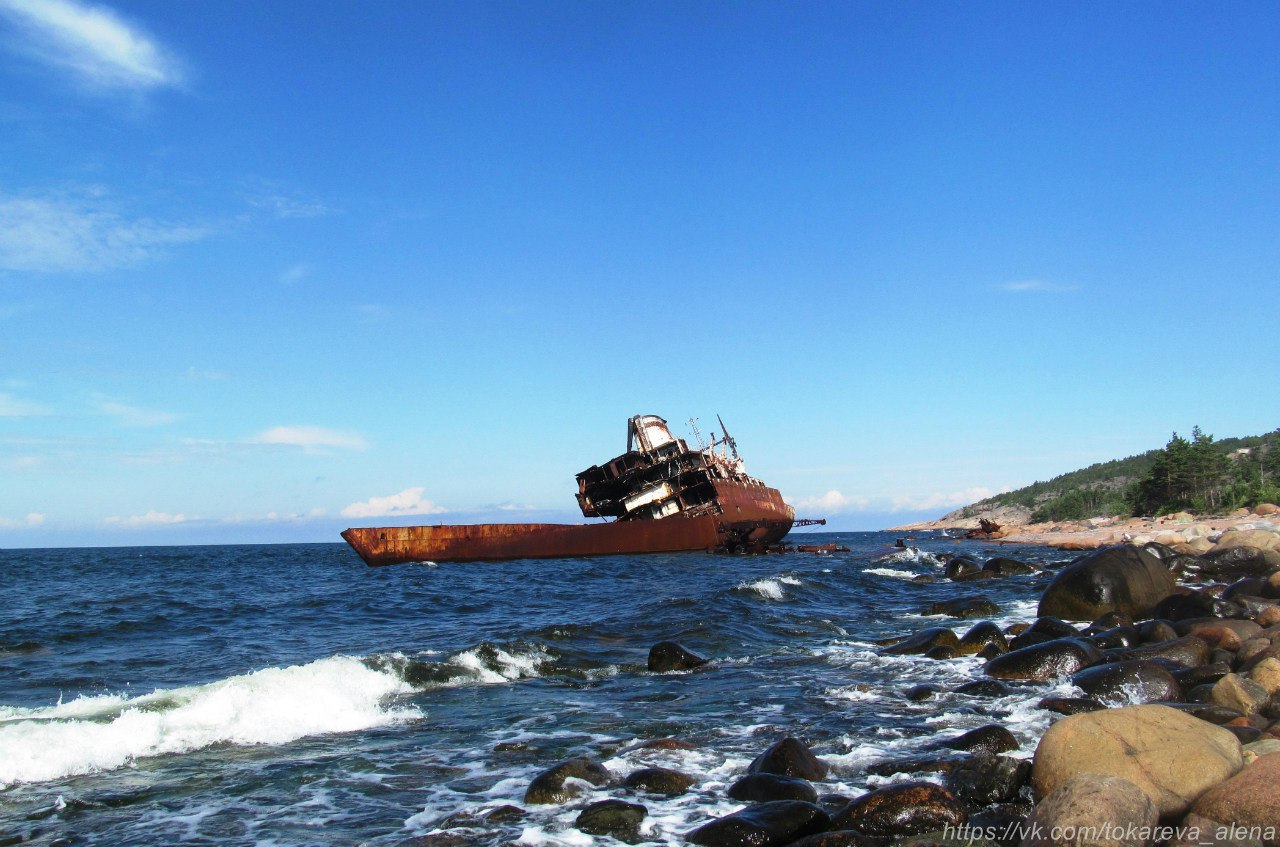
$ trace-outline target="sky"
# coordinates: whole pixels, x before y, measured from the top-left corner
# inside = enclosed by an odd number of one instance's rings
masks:
[[[691,417],[708,434],[722,415],[752,472],[780,490],[799,513],[853,531],[930,518],[987,495],[1158,446],[1195,425],[1219,437],[1259,434],[1280,427],[1275,358],[1280,251],[1280,6],[1271,2],[809,2],[332,2],[0,0],[0,547],[333,541],[347,525],[578,519],[574,474],[623,452],[627,417],[659,413],[684,437]]]

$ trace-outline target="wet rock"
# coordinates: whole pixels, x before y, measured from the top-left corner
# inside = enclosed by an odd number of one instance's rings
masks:
[[[697,749],[697,745],[680,739],[667,737],[645,740],[629,747],[629,750],[649,749],[664,750],[692,750]]]
[[[981,752],[996,754],[1018,749],[1018,742],[1011,732],[1002,726],[991,724],[963,733],[959,736],[938,742],[933,746],[937,747],[968,752]]]
[[[1222,595],[1223,600],[1232,600],[1235,596],[1240,595],[1259,597],[1273,597],[1273,591],[1267,580],[1260,577],[1245,577],[1234,582],[1225,589]]]
[[[981,753],[966,760],[946,774],[944,784],[957,800],[970,808],[977,808],[1014,799],[1029,778],[1031,770],[1031,761],[987,753]]]
[[[828,770],[827,764],[815,756],[809,748],[797,739],[789,736],[772,745],[752,762],[748,769],[748,773],[769,773],[787,776],[792,776],[813,781],[820,781],[826,777]]]
[[[1015,650],[1034,644],[1065,637],[1075,637],[1081,634],[1074,626],[1058,618],[1050,616],[1042,616],[1032,623],[1029,628],[1014,638],[1010,643],[1010,649]]]
[[[1067,780],[1038,803],[1026,826],[1027,836],[1020,847],[1145,847],[1151,841],[1136,836],[1137,830],[1154,828],[1159,820],[1158,809],[1147,794],[1127,779],[1114,776],[1079,774]],[[1085,837],[1080,833],[1090,833],[1095,837]],[[1134,837],[1128,837],[1128,832],[1135,832]],[[1107,834],[1113,837],[1098,837]]]
[[[1268,656],[1252,666],[1248,673],[1249,677],[1271,695],[1275,695],[1280,689],[1280,659]]]
[[[1122,657],[1126,659],[1166,659],[1188,667],[1204,664],[1209,660],[1211,649],[1206,641],[1196,636],[1184,636],[1184,637],[1131,649],[1123,652]]]
[[[793,800],[781,800],[751,805],[740,811],[712,821],[697,828],[686,835],[686,840],[707,847],[777,847],[829,829],[830,817],[815,804]]]
[[[930,683],[914,685],[903,693],[907,700],[914,702],[922,702],[932,698],[941,691],[941,686]]]
[[[502,805],[494,808],[483,815],[484,822],[491,824],[501,824],[516,823],[523,820],[526,816],[526,811],[517,806],[511,805]]]
[[[600,763],[585,757],[577,757],[559,763],[537,775],[532,781],[526,792],[524,800],[525,804],[563,804],[580,795],[582,787],[567,780],[581,780],[595,786],[603,786],[609,784],[611,776],[607,769]]]
[[[922,615],[945,615],[958,618],[971,618],[992,616],[999,614],[1000,610],[998,606],[988,598],[977,595],[972,595],[935,603],[920,611]]]
[[[1240,614],[1243,610],[1235,604],[1212,596],[1204,592],[1187,591],[1183,593],[1172,594],[1159,602],[1151,612],[1154,617],[1176,622],[1181,620],[1211,617],[1225,617],[1235,614]]]
[[[992,679],[990,680],[976,680],[960,685],[954,689],[954,693],[968,696],[992,698],[1003,697],[1010,693],[1009,687],[999,681]]]
[[[955,580],[962,577],[978,573],[982,571],[982,565],[975,560],[967,556],[962,555],[953,557],[946,563],[945,570],[945,574],[948,579]]]
[[[1169,622],[1161,619],[1153,619],[1136,625],[1143,643],[1152,644],[1172,640],[1178,637],[1178,633]]]
[[[1043,682],[1070,675],[1103,659],[1102,653],[1094,646],[1086,641],[1076,638],[1063,638],[1015,650],[996,657],[986,663],[984,671],[987,675],[999,679],[1033,680]]]
[[[1188,702],[1184,703],[1165,703],[1159,704],[1185,713],[1207,722],[1218,725],[1223,725],[1243,715],[1237,710],[1210,703]]]
[[[1141,636],[1137,627],[1131,626],[1124,626],[1098,632],[1090,636],[1089,640],[1101,649],[1129,648],[1139,645],[1141,641]]]
[[[682,646],[672,641],[664,641],[653,645],[648,656],[648,671],[653,672],[666,672],[692,669],[707,664],[708,660],[689,651]]]
[[[1229,780],[1208,790],[1194,803],[1193,812],[1210,820],[1234,823],[1246,827],[1273,828],[1268,843],[1274,845],[1280,832],[1280,793],[1275,789],[1280,783],[1280,753],[1260,757]]]
[[[1007,651],[1007,648],[1002,648],[997,642],[992,642],[983,646],[978,652],[976,656],[985,662]]]
[[[933,660],[946,660],[954,658],[959,654],[955,648],[947,646],[936,646],[927,651],[924,655],[925,658]]]
[[[623,786],[629,789],[660,795],[673,796],[684,793],[698,781],[692,776],[670,769],[659,767],[646,767],[634,771],[624,779]]]
[[[788,847],[882,847],[882,839],[873,839],[855,830],[837,830],[811,835],[791,843]]]
[[[1091,623],[1085,632],[1092,635],[1114,629],[1133,626],[1134,622],[1132,616],[1116,611],[1110,611],[1100,616]]]
[[[1238,576],[1266,574],[1273,569],[1268,552],[1274,555],[1274,551],[1265,551],[1253,546],[1238,546],[1230,548],[1210,550],[1201,557],[1205,562],[1200,573],[1219,579],[1240,577]]]
[[[1039,742],[1033,761],[1032,783],[1036,796],[1044,798],[1077,774],[1095,774],[1127,778],[1154,801],[1162,818],[1183,814],[1205,790],[1237,772],[1243,763],[1239,741],[1229,731],[1165,706],[1148,704],[1064,717],[1051,725]]]
[[[1258,728],[1250,726],[1227,724],[1222,727],[1228,730],[1235,735],[1242,745],[1246,745],[1250,743],[1255,742],[1262,737],[1262,731]]]
[[[999,578],[999,574],[986,570],[982,570],[977,572],[964,574],[955,578],[954,582],[968,582],[995,579]]]
[[[1146,660],[1131,660],[1092,666],[1073,675],[1072,682],[1091,697],[1102,700],[1141,703],[1156,701],[1174,701],[1182,699],[1181,688],[1170,672],[1157,662]]]
[[[935,647],[942,646],[957,648],[959,644],[959,639],[953,631],[944,627],[933,627],[918,632],[896,644],[883,648],[880,652],[885,655],[915,655],[924,654]]]
[[[1149,617],[1154,606],[1176,589],[1174,578],[1162,561],[1149,552],[1126,544],[1099,549],[1078,558],[1057,574],[1041,596],[1038,614],[1055,616],[1068,620],[1092,621],[1109,611],[1119,611],[1136,618]]]
[[[1050,697],[1040,700],[1036,707],[1064,715],[1078,714],[1101,710],[1107,708],[1104,704],[1092,698],[1060,697]]]
[[[648,813],[645,806],[614,799],[608,799],[588,805],[579,815],[573,824],[579,831],[592,835],[612,837],[625,843],[632,844],[640,841],[639,827]]]
[[[800,778],[767,773],[747,774],[735,782],[728,790],[728,796],[736,801],[757,803],[784,800],[800,800],[817,804],[818,796],[816,789],[806,780]]]
[[[1207,683],[1212,684],[1227,674],[1231,672],[1231,665],[1226,662],[1213,662],[1211,663],[1172,671],[1174,678],[1184,690],[1198,685]]]
[[[854,829],[871,836],[888,837],[903,837],[963,824],[967,818],[965,810],[949,791],[930,782],[906,782],[882,787],[855,799],[832,819],[832,829]]]
[[[983,564],[983,570],[1001,576],[1022,575],[1036,572],[1037,568],[1027,563],[1006,557],[994,557]]]
[[[1270,695],[1260,684],[1248,678],[1231,672],[1213,684],[1210,700],[1214,704],[1237,710],[1246,716],[1258,713],[1270,701]]]
[[[1008,641],[999,626],[989,621],[983,621],[973,626],[960,638],[957,650],[960,655],[970,655],[978,653],[985,647],[991,644],[996,645],[1000,652],[1006,652],[1009,648]]]

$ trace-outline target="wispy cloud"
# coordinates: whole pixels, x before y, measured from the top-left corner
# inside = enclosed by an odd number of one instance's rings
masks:
[[[0,270],[27,272],[90,272],[137,265],[157,257],[166,246],[200,240],[210,234],[206,227],[158,222],[147,218],[129,218],[105,206],[100,198],[0,197]]]
[[[301,219],[322,217],[330,214],[334,211],[328,206],[317,200],[295,196],[290,196],[283,193],[264,193],[250,197],[248,201],[252,207],[266,212],[279,219]]]
[[[96,89],[140,91],[181,85],[183,78],[180,62],[170,51],[158,44],[137,25],[126,22],[113,11],[102,6],[91,6],[72,0],[0,0],[0,13],[20,31],[20,38],[9,40],[14,49],[47,64],[69,71],[82,82]]]
[[[1063,293],[1079,290],[1077,285],[1059,283],[1036,279],[1029,279],[1006,282],[999,286],[1002,290],[1015,293],[1036,292]]]
[[[25,520],[17,520],[5,518],[0,518],[0,528],[37,527],[41,525],[45,522],[47,516],[44,513],[32,512],[27,514]]]
[[[926,495],[914,495],[900,496],[892,498],[893,511],[923,511],[933,509],[961,507],[994,496],[997,492],[985,487],[974,487],[958,491],[947,493],[936,492]]]
[[[411,487],[397,494],[381,497],[371,497],[369,500],[350,504],[341,511],[341,516],[353,518],[364,518],[442,513],[449,510],[422,498],[424,487]]]
[[[48,408],[35,402],[24,400],[6,392],[0,392],[0,417],[29,417],[46,415],[50,413]]]
[[[310,274],[310,268],[305,264],[296,264],[283,271],[278,278],[280,283],[287,286],[295,285]]]
[[[104,519],[103,523],[109,525],[127,526],[131,527],[172,525],[184,523],[194,519],[181,513],[173,514],[154,510],[150,510],[144,514],[125,517],[113,516]]]
[[[93,397],[93,405],[100,412],[116,419],[121,425],[129,427],[151,427],[160,426],[175,422],[182,417],[178,414],[157,410],[140,408],[116,401],[100,395]]]
[[[832,489],[819,496],[798,498],[794,505],[799,509],[820,510],[826,513],[852,511],[865,509],[869,506],[871,501],[866,497],[852,496],[846,495],[838,490]]]
[[[300,447],[305,449],[336,448],[362,451],[368,448],[366,440],[358,434],[340,432],[316,426],[278,426],[266,430],[251,439],[251,443]]]

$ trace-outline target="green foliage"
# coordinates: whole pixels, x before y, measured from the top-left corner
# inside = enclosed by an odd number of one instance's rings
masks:
[[[1125,514],[1157,515],[1182,510],[1201,512],[1223,512],[1264,502],[1280,502],[1280,428],[1265,435],[1217,440],[1194,426],[1189,440],[1174,433],[1165,448],[1097,464],[975,503],[961,511],[968,516],[993,507],[1018,505],[1031,509],[1034,522],[1055,522]]]
[[[1130,487],[1127,496],[1129,506],[1134,514],[1154,515],[1186,510],[1202,513],[1225,511],[1262,502],[1280,480],[1269,471],[1280,459],[1280,430],[1254,439],[1233,439],[1218,443],[1198,427],[1193,427],[1191,440],[1184,439],[1175,432],[1165,448],[1156,457],[1148,473]]]

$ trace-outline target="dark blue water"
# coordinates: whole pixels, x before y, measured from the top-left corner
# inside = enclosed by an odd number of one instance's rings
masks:
[[[940,622],[917,613],[934,601],[979,592],[1001,604],[1001,623],[1028,617],[1045,576],[1021,576],[969,585],[912,583],[913,574],[942,574],[936,553],[1002,554],[1034,562],[1062,561],[1064,555],[1041,548],[999,548],[924,534],[913,551],[894,551],[892,534],[806,534],[800,541],[844,543],[851,553],[734,557],[693,554],[368,569],[344,544],[0,551],[0,844],[400,844],[450,825],[476,844],[584,845],[593,840],[571,827],[581,804],[628,794],[603,788],[570,807],[528,807],[519,821],[457,829],[464,817],[521,801],[531,776],[568,755],[594,755],[619,776],[644,765],[675,767],[699,779],[690,794],[663,800],[647,797],[646,837],[657,843],[681,843],[683,833],[709,817],[738,808],[723,793],[756,753],[784,734],[800,735],[835,767],[828,791],[854,793],[874,783],[864,766],[997,718],[1030,744],[1048,718],[1031,706],[1044,692],[1029,692],[994,703],[950,694],[923,704],[907,704],[900,692],[918,681],[954,685],[980,675],[979,661],[880,657],[872,641]],[[693,673],[651,674],[645,668],[649,646],[670,638],[713,660],[711,667]],[[634,749],[639,741],[669,736],[693,743],[693,750]]]

